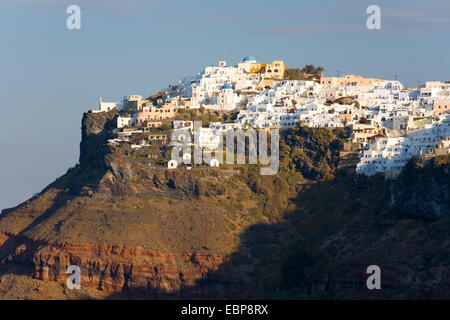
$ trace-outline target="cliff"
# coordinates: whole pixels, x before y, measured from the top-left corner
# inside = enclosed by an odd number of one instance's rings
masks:
[[[280,156],[280,174],[272,176],[260,176],[256,166],[193,167],[191,171],[185,169],[169,170],[161,166],[148,166],[148,158],[131,154],[122,149],[108,146],[107,142],[112,136],[116,115],[114,111],[109,113],[87,113],[83,115],[79,163],[33,198],[12,209],[4,210],[0,216],[0,270],[2,274],[30,277],[45,283],[65,283],[67,265],[76,264],[82,269],[82,285],[101,293],[105,297],[184,298],[331,298],[405,298],[448,297],[449,244],[448,161],[412,162],[396,180],[388,181],[379,176],[369,178],[356,176],[338,168],[340,149],[348,134],[344,129],[331,130],[300,127],[283,131],[281,135]],[[383,273],[383,293],[373,293],[365,289],[365,268],[371,264],[379,264]]]
[[[195,283],[209,272],[216,269],[237,246],[237,229],[228,212],[220,206],[220,202],[239,190],[225,190],[227,184],[239,186],[239,181],[232,181],[234,172],[205,168],[170,171],[162,167],[149,167],[145,161],[133,158],[107,145],[107,140],[113,137],[111,130],[115,127],[115,112],[83,115],[82,123],[82,140],[80,144],[80,163],[47,187],[37,196],[12,209],[4,210],[0,217],[0,257],[4,271],[28,275],[34,278],[49,281],[65,282],[67,265],[76,264],[81,268],[83,285],[111,294],[148,288],[151,297],[180,296],[185,288],[193,287]],[[202,295],[205,289],[195,289],[190,296]],[[220,289],[214,288],[214,296],[221,296]],[[243,221],[242,226],[250,222]],[[240,185],[248,189],[244,183]]]

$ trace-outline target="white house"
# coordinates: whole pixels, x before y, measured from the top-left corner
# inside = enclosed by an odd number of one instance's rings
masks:
[[[117,121],[117,128],[122,128],[125,126],[134,126],[135,122],[135,117],[130,117],[118,116]]]
[[[99,101],[99,108],[98,112],[107,112],[112,110],[115,109],[119,110],[122,109],[123,105],[121,102],[103,102],[102,98],[100,96]]]

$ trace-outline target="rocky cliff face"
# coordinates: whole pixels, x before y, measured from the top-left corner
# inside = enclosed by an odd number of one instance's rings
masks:
[[[82,134],[82,139],[80,143],[80,154],[79,161],[80,165],[92,168],[94,167],[103,168],[104,164],[103,158],[108,153],[107,140],[113,138],[112,131],[116,126],[117,112],[114,110],[110,112],[92,113],[83,113],[82,126],[81,130]]]
[[[223,166],[217,169],[203,167],[173,170],[149,165],[147,160],[127,155],[123,150],[107,146],[115,124],[115,112],[83,115],[82,140],[80,144],[80,163],[33,198],[12,209],[4,210],[0,216],[0,272],[64,284],[67,278],[65,271],[68,265],[78,265],[82,272],[82,285],[100,291],[107,296],[158,298],[361,298],[448,297],[449,252],[448,191],[449,172],[447,164],[411,164],[397,180],[387,181],[380,177],[360,177],[338,170],[338,150],[346,132],[297,128],[282,133],[280,173],[274,176],[260,176],[255,166]],[[365,290],[365,269],[370,263],[382,266],[384,292],[375,294]]]
[[[450,217],[450,190],[449,165],[436,166],[434,160],[429,164],[421,162],[417,163],[412,160],[402,171],[401,176],[390,184],[390,198],[392,209],[392,214],[399,217],[419,218],[432,221]]]
[[[221,264],[236,245],[235,231],[230,230],[231,222],[216,200],[202,199],[206,196],[226,196],[224,185],[234,174],[211,169],[169,171],[164,168],[150,168],[145,161],[139,161],[109,147],[106,140],[113,137],[111,130],[115,127],[116,113],[84,114],[82,124],[82,140],[80,144],[80,164],[71,169],[62,177],[44,189],[38,196],[16,207],[2,212],[0,220],[0,255],[3,269],[9,272],[28,275],[38,279],[64,283],[67,278],[65,271],[69,265],[75,264],[81,268],[83,285],[111,294],[143,291],[152,298],[190,296],[224,297],[234,293],[232,289],[225,292],[222,286],[211,287],[204,280],[203,285],[191,290],[197,281],[202,279]]]

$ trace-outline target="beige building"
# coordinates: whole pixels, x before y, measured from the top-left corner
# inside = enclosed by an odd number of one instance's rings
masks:
[[[124,97],[123,96],[122,103],[124,108],[127,109],[141,110],[143,106],[147,105],[150,101],[148,100],[143,100],[143,97],[139,95],[129,95]]]
[[[265,77],[268,78],[279,79],[283,79],[284,75],[285,67],[284,61],[278,60],[280,61],[273,61],[273,63],[271,64],[267,64],[266,68]]]
[[[433,104],[433,115],[440,115],[448,113],[450,113],[450,99],[441,100],[435,100]]]
[[[377,82],[384,81],[384,80],[376,78],[365,78],[361,76],[353,75],[344,75],[341,77],[322,77],[319,83],[325,86],[371,86],[375,84]]]
[[[262,79],[258,84],[256,87],[256,90],[261,91],[268,88],[273,88],[275,83],[272,79]]]
[[[354,142],[361,142],[359,143],[369,142],[369,139],[379,133],[379,131],[376,127],[372,125],[362,124],[355,124],[351,125],[352,130],[351,141]]]
[[[142,110],[137,113],[136,118],[136,125],[144,125],[145,123],[150,124],[148,123],[153,122],[156,120],[163,120],[172,118],[176,116],[179,107],[177,106],[167,104],[162,107],[147,106],[142,108]]]

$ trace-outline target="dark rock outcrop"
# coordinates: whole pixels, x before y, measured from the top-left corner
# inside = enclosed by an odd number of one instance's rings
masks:
[[[448,165],[435,166],[432,161],[418,165],[417,161],[413,160],[408,163],[402,171],[399,177],[391,182],[389,188],[392,214],[398,217],[408,218],[417,218],[431,221],[450,217],[450,174]]]

